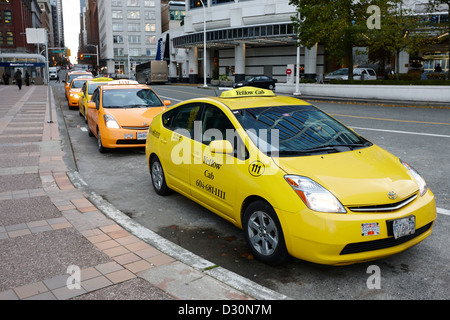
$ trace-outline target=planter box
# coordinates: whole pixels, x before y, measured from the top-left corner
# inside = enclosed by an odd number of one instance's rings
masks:
[[[220,82],[219,80],[211,80],[210,84],[213,86],[219,86]]]
[[[220,86],[228,87],[232,87],[234,82],[232,81],[228,81],[220,80]]]

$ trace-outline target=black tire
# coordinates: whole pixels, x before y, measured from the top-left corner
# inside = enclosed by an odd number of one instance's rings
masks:
[[[274,266],[286,262],[289,257],[286,247],[283,232],[278,218],[272,206],[263,200],[259,200],[250,204],[245,211],[243,218],[243,227],[245,238],[250,249],[255,258],[266,264]]]
[[[152,180],[152,184],[156,193],[159,195],[164,196],[169,195],[171,191],[167,186],[163,169],[159,159],[156,155],[151,158],[149,169]]]
[[[100,153],[104,153],[108,151],[108,148],[105,148],[102,143],[101,138],[100,130],[98,128],[97,130],[97,139],[98,149]]]

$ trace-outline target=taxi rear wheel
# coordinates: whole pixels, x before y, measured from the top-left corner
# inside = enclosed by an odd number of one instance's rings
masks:
[[[250,204],[245,211],[243,218],[243,229],[245,234],[245,238],[255,258],[269,265],[278,265],[284,263],[289,257],[285,244],[283,232],[277,216],[273,208],[266,201],[259,200]]]
[[[170,193],[170,189],[168,188],[166,183],[163,169],[159,159],[156,155],[151,158],[150,165],[150,172],[152,180],[152,183],[156,193],[162,196],[168,195]]]

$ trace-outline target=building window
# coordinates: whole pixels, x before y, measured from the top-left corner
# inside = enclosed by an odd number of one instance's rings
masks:
[[[113,38],[113,42],[116,43],[124,43],[123,38],[123,36],[119,35],[114,35]]]
[[[14,44],[14,36],[12,32],[6,32],[6,45],[9,46],[13,46]]]
[[[5,24],[12,24],[12,12],[8,10],[7,10],[5,11],[4,12],[4,20]]]
[[[124,74],[125,67],[125,63],[120,61],[118,63],[116,60],[115,65],[115,73],[118,74]]]
[[[114,6],[121,7],[122,5],[122,1],[120,0],[112,0],[112,6]]]
[[[128,42],[134,44],[139,44],[141,42],[141,38],[140,35],[129,35],[128,38]]]
[[[154,20],[155,18],[155,12],[149,11],[145,11],[145,20]]]
[[[0,31],[0,46],[4,45],[3,44],[3,32]]]
[[[148,32],[155,32],[156,30],[156,24],[146,23],[145,26],[145,31]]]
[[[129,55],[133,57],[140,56],[140,49],[138,48],[130,48],[129,51]]]
[[[113,23],[112,25],[113,31],[123,31],[123,24],[121,23]]]
[[[169,19],[172,21],[183,21],[185,16],[185,11],[183,10],[170,10],[169,13]]]
[[[127,26],[127,30],[131,32],[135,31],[136,32],[140,31],[140,26],[142,26],[138,23],[129,23]]]
[[[146,44],[152,44],[156,43],[156,36],[152,35],[154,36],[146,36],[145,41]]]
[[[153,0],[145,0],[144,2],[144,6],[147,7],[155,7],[155,1]]]
[[[128,11],[127,14],[127,18],[130,19],[140,19],[140,11]]]
[[[112,13],[112,18],[115,19],[122,19],[123,17],[122,11],[120,10],[113,10]]]
[[[139,0],[127,0],[127,6],[139,6]]]
[[[124,56],[124,48],[114,48],[114,56],[115,56],[119,57]]]

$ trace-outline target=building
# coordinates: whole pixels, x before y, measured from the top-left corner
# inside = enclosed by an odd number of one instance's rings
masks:
[[[219,75],[235,81],[241,80],[249,76],[266,75],[274,78],[281,82],[286,82],[289,77],[287,73],[292,65],[296,65],[297,59],[297,44],[296,35],[290,17],[297,14],[294,6],[289,5],[289,0],[187,0],[185,6],[185,14],[184,25],[180,28],[167,31],[170,37],[170,72],[171,80],[195,83],[202,82],[205,64],[207,81]],[[334,67],[332,61],[328,61],[322,44],[318,44],[310,49],[302,47],[300,51],[300,64],[302,77],[315,78],[328,72]],[[444,70],[448,71],[448,55],[444,43],[436,48],[431,48],[429,53],[421,53],[428,62],[423,65],[430,69],[439,61]],[[403,5],[417,12],[423,12],[426,0],[419,1],[405,0]],[[407,73],[411,65],[409,54],[401,52],[399,63],[401,73]],[[445,12],[440,12],[443,20],[448,19],[448,7]],[[204,23],[206,23],[206,51],[204,47]],[[448,33],[439,35],[448,43]],[[439,52],[439,56],[434,55]]]
[[[285,82],[287,78],[286,71],[288,65],[296,64],[297,58],[296,35],[293,28],[290,17],[295,14],[295,7],[289,5],[289,0],[270,0],[266,1],[250,0],[203,0],[204,6],[200,0],[187,0],[185,7],[186,15],[182,32],[174,30],[169,30],[171,41],[171,75],[176,77],[182,81],[194,83],[199,82],[203,77],[203,60],[206,55],[206,73],[208,81],[220,75],[236,81],[242,80],[248,76],[265,74],[276,79],[281,82]],[[307,77],[313,77],[325,71],[324,51],[322,45],[309,49],[302,48],[300,53],[302,69]],[[207,47],[204,51],[203,43],[204,15],[206,20],[206,37]],[[186,61],[179,60],[184,56],[183,50],[186,56]]]
[[[103,72],[109,74],[122,75],[125,77],[133,76],[135,66],[144,62],[155,59],[157,51],[158,40],[161,35],[161,0],[98,0],[99,38],[100,63],[104,68]]]
[[[36,83],[42,83],[43,72],[45,65],[45,57],[37,53],[40,48],[33,44],[27,44],[26,31],[27,28],[42,28],[41,17],[41,10],[36,0],[18,0],[14,1],[8,0],[0,0],[0,74],[6,73],[11,77],[9,82],[12,82],[12,77],[19,68],[24,76],[28,70],[32,78],[36,79]]]

